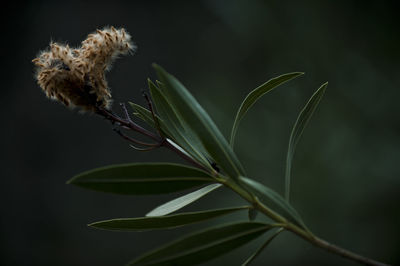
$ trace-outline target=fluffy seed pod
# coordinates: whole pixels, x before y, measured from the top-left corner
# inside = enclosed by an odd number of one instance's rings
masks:
[[[100,30],[88,35],[87,39],[82,42],[82,46],[76,49],[71,49],[68,45],[64,45],[56,43],[51,43],[49,49],[40,53],[33,61],[37,69],[36,76],[39,85],[48,97],[59,101],[68,106],[77,106],[87,111],[95,111],[99,108],[104,108],[109,109],[112,101],[111,94],[105,78],[105,71],[110,69],[112,63],[119,55],[123,55],[133,51],[136,48],[131,41],[130,35],[123,29],[116,29],[113,27]]]

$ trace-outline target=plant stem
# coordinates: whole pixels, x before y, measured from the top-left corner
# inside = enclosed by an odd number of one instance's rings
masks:
[[[257,209],[275,221],[283,224],[287,224],[288,222],[286,219],[271,209],[266,206],[257,198],[230,179],[228,179],[221,177],[220,176],[219,181],[220,182],[234,191],[244,199],[250,203]]]
[[[330,243],[318,237],[306,233],[300,228],[293,224],[289,224],[284,228],[296,234],[302,238],[310,242],[314,245],[325,250],[335,254],[354,261],[361,263],[365,265],[380,266],[387,266],[389,265],[360,255],[340,247]]]
[[[169,149],[174,152],[179,156],[190,163],[191,164],[196,167],[207,172],[209,172],[209,169],[208,169],[186,154],[177,148],[165,139],[161,145]]]
[[[113,123],[117,123],[126,128],[135,131],[152,139],[156,141],[160,141],[160,137],[153,133],[145,129],[138,125],[139,124],[134,123],[129,119],[126,120],[119,117],[113,113],[107,110],[103,109],[99,109],[98,108],[97,113],[98,114],[109,120]]]
[[[384,266],[388,266],[388,264],[387,264],[370,259],[357,254],[342,248],[332,244],[324,240],[317,237],[316,236],[312,242],[314,245],[333,253],[341,256],[358,262],[367,265]]]
[[[243,198],[249,202],[253,204],[253,206],[261,212],[275,221],[282,223],[282,227],[287,230],[292,232],[316,246],[330,252],[341,256],[348,259],[361,263],[365,265],[378,266],[388,266],[388,264],[382,263],[369,258],[365,257],[340,247],[332,244],[322,239],[317,237],[310,232],[303,229],[294,224],[289,222],[284,218],[270,209],[259,201],[258,198],[251,197],[248,192],[243,190],[240,186],[234,185],[228,181],[223,184],[229,187]]]

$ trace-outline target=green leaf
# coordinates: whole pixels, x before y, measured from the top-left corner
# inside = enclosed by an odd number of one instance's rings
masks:
[[[148,253],[132,261],[129,265],[195,265],[215,258],[233,250],[247,243],[256,238],[271,228],[271,226],[262,223],[248,222],[241,222],[243,223],[238,223],[209,228],[205,230],[191,234]]]
[[[113,165],[99,168],[82,173],[72,178],[67,182],[84,188],[111,193],[137,195],[154,194],[158,194],[174,192],[196,187],[206,184],[214,182],[214,179],[205,172],[196,168],[190,167],[184,165],[168,163],[133,163],[127,164]]]
[[[323,96],[328,84],[329,83],[324,83],[311,97],[305,106],[300,113],[296,121],[291,133],[289,141],[287,156],[286,162],[285,181],[285,197],[288,202],[289,200],[290,193],[291,173],[292,161],[295,151],[298,142],[302,134],[304,129]]]
[[[129,103],[131,107],[135,112],[134,114],[145,122],[151,127],[155,129],[157,129],[155,122],[151,113],[150,110],[147,109],[137,104],[130,102]],[[165,136],[169,136],[171,135],[168,131],[167,127],[165,125],[163,120],[158,116],[155,117],[158,121],[159,126],[162,132]]]
[[[206,112],[184,86],[174,77],[168,73],[158,65],[153,65],[163,85],[162,90],[166,98],[172,107],[185,123],[184,125],[189,127],[190,131],[193,132],[200,141],[206,151],[212,158],[225,172],[230,177],[237,179],[239,175],[244,175],[244,170],[229,144]]]
[[[211,170],[212,168],[207,159],[206,153],[201,146],[197,145],[199,141],[195,137],[195,135],[190,132],[185,124],[173,108],[159,88],[155,84],[148,80],[149,88],[153,101],[158,112],[164,122],[164,124],[167,129],[169,133],[169,138],[171,138],[174,143],[178,144],[181,148],[198,162]]]
[[[247,190],[257,197],[263,204],[271,208],[275,211],[289,220],[304,228],[306,228],[300,216],[294,208],[283,198],[279,194],[273,190],[254,180],[241,176],[239,180]]]
[[[242,265],[242,266],[246,266],[250,264],[267,246],[271,243],[273,239],[281,233],[284,229],[282,228],[280,228],[272,235],[268,238],[266,242],[257,249]]]
[[[237,112],[231,132],[230,144],[233,148],[236,134],[239,124],[241,120],[245,115],[250,108],[264,95],[270,91],[278,86],[299,76],[305,74],[301,72],[294,72],[292,73],[287,73],[271,79],[265,83],[255,89],[248,94],[242,103]]]
[[[250,221],[254,221],[256,218],[258,214],[258,210],[254,208],[252,208],[248,210],[248,217]]]
[[[161,205],[150,212],[145,215],[149,217],[150,217],[167,215],[184,207],[199,199],[209,193],[218,188],[222,186],[221,184],[211,184],[207,186],[193,192],[192,192],[180,197]]]
[[[124,231],[140,231],[160,229],[167,229],[174,228],[215,218],[245,209],[249,209],[249,206],[242,206],[240,207],[228,208],[211,210],[195,212],[191,212],[175,214],[167,216],[150,217],[130,218],[124,218],[101,221],[89,224],[89,226],[101,229],[109,230]]]

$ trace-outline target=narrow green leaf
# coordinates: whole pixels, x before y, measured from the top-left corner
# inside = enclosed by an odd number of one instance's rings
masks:
[[[193,192],[192,192],[180,197],[161,205],[145,215],[148,217],[161,216],[169,214],[178,210],[188,205],[197,200],[216,189],[222,186],[221,184],[211,184],[207,186]]]
[[[137,104],[130,102],[129,103],[131,107],[135,112],[134,115],[141,119],[145,122],[151,127],[157,130],[155,122],[151,113],[150,110],[147,109]],[[158,116],[156,116],[159,125],[162,132],[165,136],[170,137],[171,134],[169,133],[167,128],[165,125],[163,120]]]
[[[164,92],[166,91],[165,87],[160,81],[156,81],[156,82],[158,86],[159,93],[161,93],[165,99],[165,100],[168,104],[168,106],[176,116],[177,122],[178,120],[178,129],[182,135],[183,136],[188,139],[188,140],[193,148],[198,151],[202,154],[208,159],[206,160],[210,160],[211,157],[203,145],[197,134],[193,131],[193,129],[176,109],[172,105],[170,100],[166,97]]]
[[[304,228],[306,228],[300,216],[294,208],[283,198],[279,194],[273,190],[254,180],[241,176],[239,180],[249,192],[253,193],[257,197],[267,206],[271,208],[278,213],[291,221]]]
[[[323,96],[328,84],[329,83],[324,83],[311,97],[305,106],[300,113],[296,121],[291,133],[289,141],[287,156],[286,162],[285,181],[285,197],[288,202],[289,200],[290,194],[291,172],[292,162],[296,147],[299,140],[302,134],[304,129],[318,105]]]
[[[170,102],[166,98],[159,88],[152,82],[148,79],[149,88],[153,101],[158,112],[164,122],[164,124],[168,131],[171,139],[183,149],[191,156],[204,166],[211,170],[212,168],[207,159],[207,155],[203,148],[197,144],[200,142],[195,137],[190,131],[182,120],[176,112],[171,106]]]
[[[245,209],[249,209],[251,206],[243,206],[239,207],[218,209],[203,211],[182,213],[165,216],[151,217],[128,218],[124,218],[114,219],[96,222],[88,225],[99,229],[109,230],[124,231],[140,231],[160,229],[169,229],[174,228],[215,218]]]
[[[267,231],[272,227],[267,224],[251,222],[238,223],[209,228],[205,230],[191,234],[148,253],[132,261],[129,265],[195,265],[215,258],[231,251],[251,241]]]
[[[158,65],[153,65],[163,85],[162,89],[165,96],[173,108],[189,128],[198,138],[206,151],[212,158],[225,172],[229,176],[237,179],[239,175],[244,175],[244,170],[233,151],[224,137],[206,112],[184,86],[174,77],[168,73]]]
[[[257,249],[242,265],[242,266],[246,266],[250,264],[267,246],[271,243],[273,239],[281,233],[284,229],[282,228],[280,228],[272,235],[268,238],[266,242]]]
[[[133,163],[127,164],[113,165],[99,168],[82,173],[72,178],[67,182],[84,188],[111,193],[137,195],[154,194],[158,194],[174,192],[196,187],[206,184],[214,182],[214,179],[205,172],[196,168],[190,167],[184,165],[168,163]]]
[[[150,126],[153,128],[156,128],[154,120],[150,110],[147,109],[143,107],[142,106],[132,102],[128,102],[132,109],[135,111],[134,114],[135,115],[145,122]],[[163,122],[162,121],[160,117],[158,117],[159,121]]]
[[[248,210],[248,217],[250,221],[254,221],[256,218],[258,214],[258,210],[254,208],[252,208]]]
[[[287,73],[271,79],[265,83],[255,89],[249,93],[241,104],[236,115],[233,126],[231,132],[230,144],[233,148],[236,134],[239,124],[241,120],[245,115],[250,108],[264,95],[278,86],[299,76],[305,74],[301,72],[294,72],[292,73]]]

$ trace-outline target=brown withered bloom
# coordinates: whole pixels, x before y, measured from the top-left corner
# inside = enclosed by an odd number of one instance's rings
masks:
[[[55,43],[51,43],[49,49],[40,53],[33,61],[37,68],[36,77],[38,83],[49,98],[57,100],[68,106],[77,106],[85,110],[94,112],[100,108],[109,109],[112,101],[111,94],[105,78],[105,71],[109,70],[113,61],[119,56],[132,52],[136,48],[131,41],[131,37],[123,28],[117,29],[110,27],[88,35],[87,39],[83,41],[80,48],[73,49],[66,45]]]

